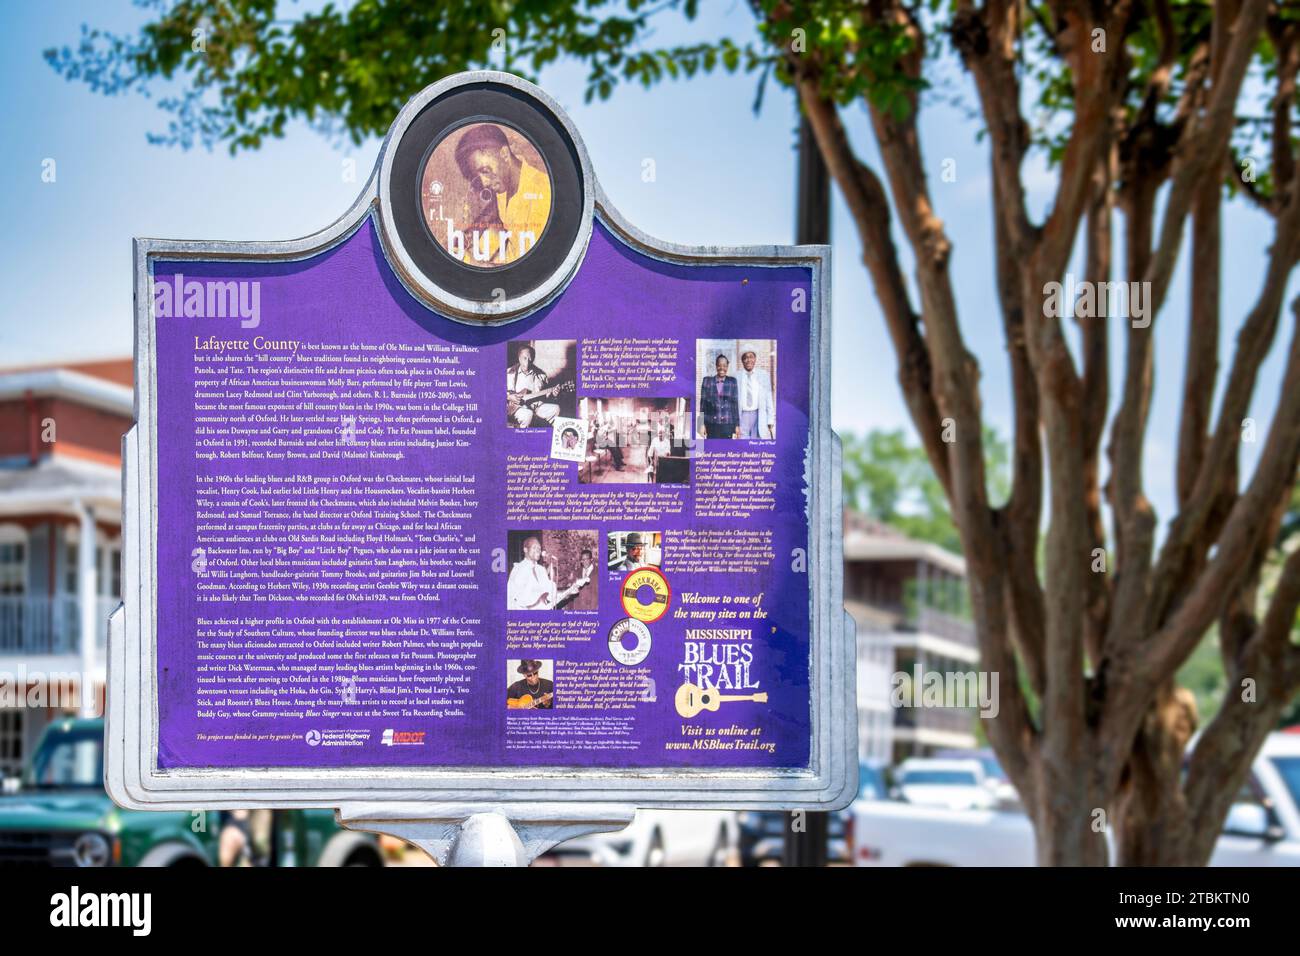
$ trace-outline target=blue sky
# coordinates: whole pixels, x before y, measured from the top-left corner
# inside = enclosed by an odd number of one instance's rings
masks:
[[[308,234],[334,220],[350,205],[375,158],[379,142],[339,146],[304,126],[291,127],[285,138],[239,156],[148,145],[146,133],[165,128],[167,117],[153,102],[135,95],[107,98],[59,78],[41,57],[48,46],[76,43],[82,23],[126,29],[142,17],[127,0],[7,0],[0,15],[0,81],[8,92],[0,133],[9,189],[0,193],[0,212],[10,227],[0,274],[8,298],[0,316],[0,366],[128,354],[131,347],[131,237],[274,239]],[[789,93],[770,83],[762,114],[753,114],[754,77],[718,75],[644,90],[623,87],[607,103],[583,104],[581,67],[561,63],[540,78],[581,130],[600,182],[622,213],[652,235],[685,243],[735,244],[792,242],[795,110]],[[1006,435],[1011,425],[1005,354],[994,292],[987,147],[965,111],[945,103],[955,92],[972,102],[964,77],[949,67],[940,93],[927,105],[922,124],[931,189],[953,240],[952,272],[968,346],[980,360],[985,418]],[[858,238],[837,194],[833,222],[833,420],[838,429],[911,427],[897,388],[895,360],[863,267]],[[1157,328],[1157,381],[1146,453],[1148,489],[1163,522],[1172,516],[1172,487],[1187,308],[1185,255]],[[1233,335],[1258,289],[1272,227],[1265,217],[1238,204],[1226,214],[1222,365],[1230,361]],[[752,15],[741,0],[714,0],[694,24],[663,15],[653,42],[752,35]],[[1278,393],[1281,348],[1276,347],[1260,379],[1252,412],[1262,436]],[[1039,212],[1049,203],[1055,181],[1051,171],[1032,163],[1026,172],[1032,207]],[[878,167],[865,112],[853,107],[844,116],[865,160]],[[1122,374],[1121,334],[1116,324],[1112,380]],[[956,182],[940,181],[941,163],[950,157],[956,164]],[[655,159],[656,181],[641,181],[645,158]],[[355,160],[359,182],[344,181],[344,160]],[[56,162],[57,181],[42,182],[44,160]],[[1251,467],[1259,445],[1246,447],[1246,468]]]

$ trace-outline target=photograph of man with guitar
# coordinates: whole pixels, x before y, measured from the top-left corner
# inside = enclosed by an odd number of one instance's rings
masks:
[[[553,662],[534,659],[523,659],[513,668],[514,672],[523,675],[522,679],[517,680],[510,684],[507,691],[507,708],[512,709],[554,709],[554,686],[552,680],[540,676],[543,669],[550,670]],[[516,663],[509,660],[508,666]]]
[[[560,414],[572,418],[576,348],[575,341],[526,342],[510,342],[507,355],[515,360],[507,369],[507,425],[518,428],[549,427]],[[538,362],[538,353],[543,352],[543,360],[552,370],[549,374]]]
[[[596,536],[595,532],[560,531],[532,532],[509,532],[510,554],[519,558],[513,564],[507,583],[507,606],[509,610],[594,610],[597,606],[596,585],[593,581],[595,566],[593,552]],[[560,588],[560,580],[570,581],[567,587]]]

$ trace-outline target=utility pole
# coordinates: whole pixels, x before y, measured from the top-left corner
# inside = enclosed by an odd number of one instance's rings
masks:
[[[829,173],[818,147],[808,120],[801,112],[798,139],[797,184],[797,202],[795,218],[796,242],[800,244],[828,244],[830,240],[830,186]],[[782,865],[789,867],[821,867],[827,864],[827,849],[829,814],[822,812],[796,811],[786,814],[785,836]]]
[[[813,132],[806,118],[801,115],[799,131],[797,175],[796,244],[828,244],[830,240],[830,181],[828,169],[816,143]]]

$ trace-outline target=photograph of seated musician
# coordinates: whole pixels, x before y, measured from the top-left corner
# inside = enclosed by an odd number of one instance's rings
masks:
[[[507,689],[507,708],[512,709],[541,709],[548,710],[554,708],[554,685],[549,676],[553,676],[553,662],[549,660],[531,659],[513,660],[507,660],[508,680],[512,680]],[[524,675],[516,680],[515,675]]]
[[[572,340],[511,341],[507,346],[507,425],[514,428],[549,427],[558,416],[574,417],[574,394],[576,371],[576,341]]]
[[[598,586],[595,577],[595,554],[598,538],[596,531],[558,530],[534,531],[508,531],[507,554],[511,569],[507,582],[507,606],[508,610],[537,611],[561,610],[570,611],[596,610],[598,606]]]

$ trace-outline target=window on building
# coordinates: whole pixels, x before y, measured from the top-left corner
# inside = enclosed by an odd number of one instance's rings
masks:
[[[116,598],[121,597],[121,553],[122,547],[120,542],[114,542],[98,549],[99,561],[98,589],[101,596]]]
[[[71,538],[65,541],[64,549],[65,593],[75,595],[78,591],[78,573],[79,569],[78,550],[78,544],[76,538]]]
[[[27,548],[25,536],[20,540],[16,535],[0,537],[0,595],[22,595],[26,589],[26,580]]]

